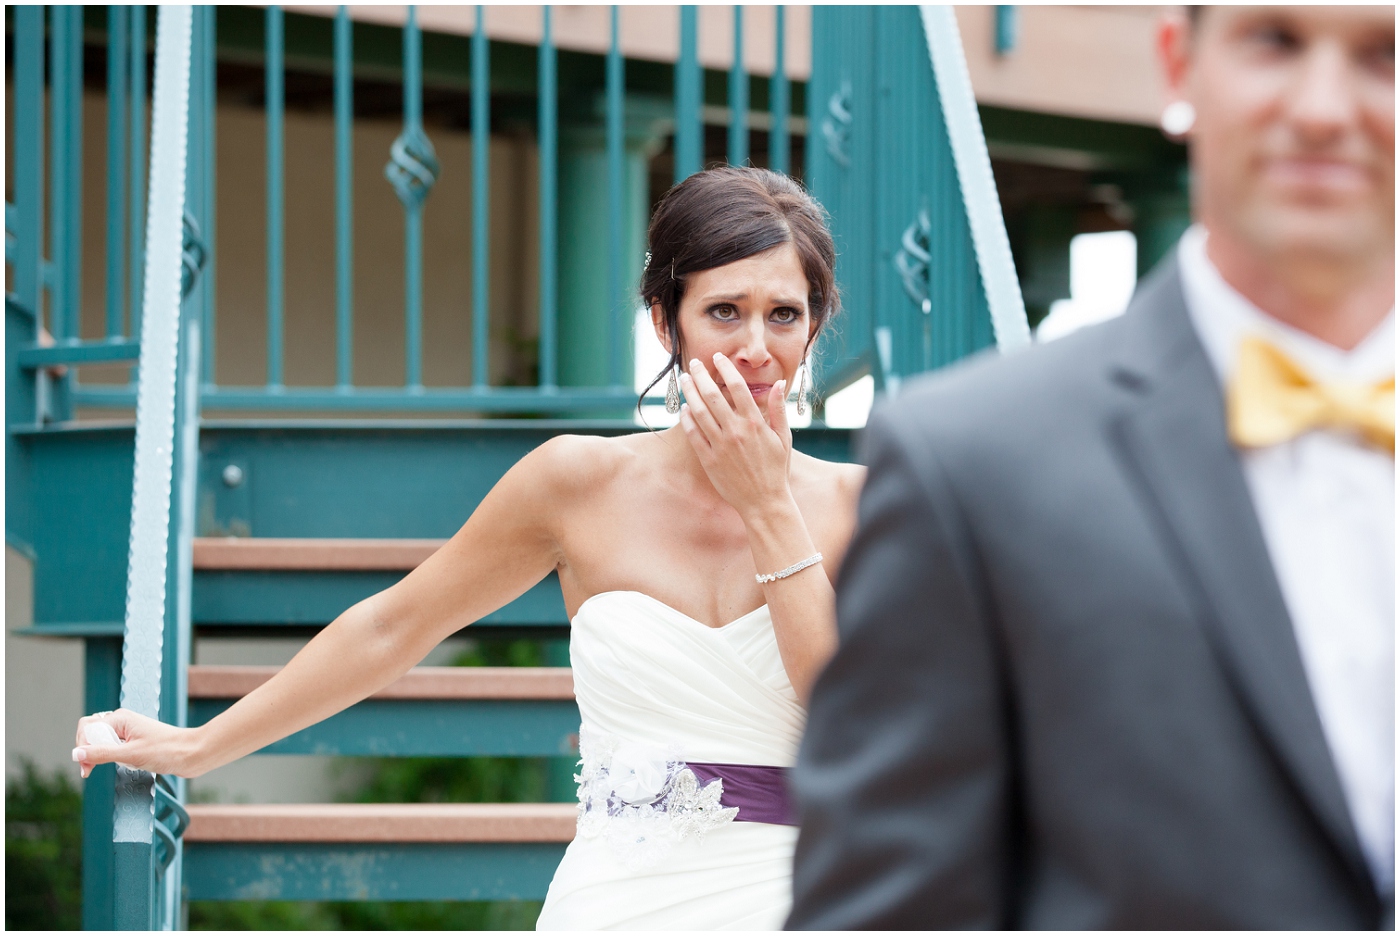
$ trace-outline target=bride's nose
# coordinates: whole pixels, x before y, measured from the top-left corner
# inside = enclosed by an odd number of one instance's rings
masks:
[[[735,361],[751,368],[757,368],[766,365],[771,357],[766,345],[767,333],[766,324],[761,317],[748,322],[742,336],[742,344],[734,356]]]

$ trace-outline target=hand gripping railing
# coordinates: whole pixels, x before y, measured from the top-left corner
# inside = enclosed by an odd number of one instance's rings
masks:
[[[203,263],[196,222],[186,212],[188,129],[190,124],[191,60],[195,12],[189,6],[161,6],[158,16],[148,202],[128,578],[120,698],[125,709],[178,724],[183,722],[183,677],[188,657],[190,562],[197,427],[197,386],[200,323],[197,316],[182,313],[183,299]],[[181,835],[189,820],[180,804],[183,781],[118,766],[114,815],[115,885],[114,922],[119,929],[173,928],[178,922]]]

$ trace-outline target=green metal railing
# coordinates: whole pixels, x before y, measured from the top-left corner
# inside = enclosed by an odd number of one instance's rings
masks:
[[[207,409],[517,412],[622,412],[635,398],[631,383],[633,281],[639,261],[626,251],[629,240],[627,124],[629,114],[616,8],[612,8],[603,100],[608,224],[605,313],[595,321],[606,329],[606,364],[589,384],[561,380],[561,354],[559,309],[559,100],[557,56],[549,7],[538,55],[539,238],[538,383],[534,387],[495,386],[489,381],[490,312],[489,152],[492,84],[485,7],[478,7],[470,45],[472,166],[471,249],[471,384],[462,387],[423,386],[423,209],[441,169],[423,125],[422,39],[413,7],[403,29],[403,130],[392,149],[385,173],[403,205],[405,230],[405,377],[401,388],[356,385],[353,370],[354,325],[352,144],[353,140],[353,22],[343,7],[334,20],[335,219],[335,383],[325,388],[286,385],[285,103],[285,21],[280,6],[264,11],[266,150],[266,380],[262,386],[229,386],[216,383],[214,290],[205,296],[202,404]],[[134,291],[141,266],[146,32],[144,7],[109,9],[106,323],[104,348],[78,340],[80,240],[82,192],[77,96],[81,83],[81,11],[55,8],[50,12],[54,127],[51,176],[48,326],[62,349],[48,353],[69,363],[135,360],[136,346],[126,338],[139,328],[140,304]],[[678,180],[702,167],[704,72],[699,64],[696,8],[681,8],[681,49],[674,73],[675,174]],[[744,11],[734,8],[734,63],[729,73],[728,153],[731,164],[749,161],[749,77],[744,66]],[[768,162],[778,168],[790,166],[790,85],[784,73],[783,14],[779,11],[775,74],[769,79],[772,122]],[[127,407],[134,405],[135,374],[129,387],[79,383],[72,371],[62,379],[63,405],[35,420],[69,418],[74,406]],[[215,56],[214,16],[203,18],[193,44],[192,68],[212,76]],[[215,128],[212,81],[196,109],[207,113],[203,158],[213,184]],[[218,267],[211,201],[201,233],[207,247],[209,283]],[[27,103],[35,92],[22,82],[16,106],[22,116],[33,119]],[[33,206],[16,207],[16,227],[32,224]],[[26,305],[41,306],[34,288],[16,292]],[[40,172],[20,154],[18,174]],[[132,284],[124,299],[123,278]]]
[[[266,134],[266,379],[262,386],[230,386],[216,382],[214,283],[218,265],[212,195],[199,226],[208,261],[203,292],[202,405],[209,410],[433,411],[621,414],[634,400],[630,379],[635,301],[630,292],[640,258],[630,255],[636,220],[628,217],[628,108],[616,8],[612,8],[601,107],[605,165],[606,260],[597,292],[560,308],[560,121],[558,62],[549,7],[537,56],[539,233],[538,378],[535,386],[497,386],[490,383],[490,134],[492,79],[485,7],[477,7],[470,45],[471,207],[470,384],[425,387],[423,376],[423,212],[441,168],[423,124],[422,39],[413,7],[403,28],[403,130],[390,151],[386,174],[404,210],[404,381],[398,388],[357,385],[353,367],[355,312],[353,249],[354,25],[345,7],[335,13],[333,37],[335,203],[334,332],[335,381],[330,387],[287,386],[285,365],[286,283],[284,128],[286,17],[275,5],[263,12]],[[920,173],[955,177],[917,152],[905,153],[925,165],[882,164],[874,140],[910,129],[881,123],[883,112],[902,103],[916,133],[942,122],[953,136],[981,139],[975,106],[963,107],[952,124],[930,74],[922,78],[932,93],[862,100],[851,112],[850,89],[870,90],[838,73],[852,65],[879,68],[876,52],[856,49],[871,27],[835,25],[854,16],[881,22],[914,12],[837,7],[813,11],[814,73],[808,88],[807,184],[832,210],[843,251],[840,275],[853,317],[818,368],[828,392],[866,371],[893,377],[938,366],[985,343],[985,320],[1023,318],[1010,266],[991,274],[972,240],[936,238],[941,248],[972,250],[986,293],[1003,295],[1004,315],[949,294],[942,297],[956,313],[941,318],[968,333],[943,352],[934,349],[938,318],[921,309],[924,337],[884,318],[904,316],[885,296],[898,276],[911,296],[910,263],[926,276],[931,261],[923,257],[929,224],[978,225],[987,210],[966,208],[979,180],[959,177],[962,189],[921,181]],[[27,363],[135,362],[143,223],[147,24],[144,7],[108,10],[105,340],[79,341],[82,197],[80,121],[82,10],[56,7],[49,11],[51,145],[42,146],[43,49],[24,41],[16,61],[16,169],[18,203],[7,214],[7,230],[30,232],[16,238],[16,301],[39,310],[57,345]],[[679,10],[680,49],[673,71],[674,99],[670,125],[677,181],[700,168],[703,157],[703,70],[699,64],[697,8]],[[128,387],[80,383],[74,370],[46,381],[35,423],[70,418],[75,406],[133,407],[136,373]],[[786,75],[786,13],[778,7],[773,76],[768,80],[768,164],[782,170],[791,167],[791,87]],[[728,75],[727,161],[749,161],[750,81],[744,62],[744,11],[733,9],[733,60]],[[191,60],[200,81],[200,162],[215,190],[214,16],[200,17]],[[849,225],[847,215],[872,210],[881,185],[908,193],[921,189],[922,206],[876,223],[897,226],[893,269],[870,252],[872,231]],[[939,30],[953,38],[944,53],[950,75],[965,71],[951,18]],[[585,349],[563,336],[578,334],[579,301],[593,305],[585,327],[597,336]],[[45,150],[49,158],[49,217],[45,227],[32,193],[43,190]],[[42,11],[16,16],[17,34],[43,33]],[[48,260],[38,257],[33,231],[48,230]],[[955,265],[934,280],[964,282],[965,265]],[[914,48],[910,21],[893,41]],[[579,367],[578,355],[597,355],[597,364]],[[890,55],[906,71],[920,64]],[[841,147],[860,152],[854,167]],[[1005,331],[1012,346],[1020,341],[1014,327]]]

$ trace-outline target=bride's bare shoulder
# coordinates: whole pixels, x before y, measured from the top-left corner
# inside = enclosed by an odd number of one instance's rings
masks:
[[[630,436],[617,437],[564,434],[551,438],[527,455],[519,464],[538,480],[558,493],[595,490],[602,484],[617,477],[636,458],[635,447],[628,442]]]
[[[858,498],[866,476],[866,467],[855,463],[832,462],[819,459],[795,451],[792,456],[800,465],[810,484],[839,500],[854,503]]]

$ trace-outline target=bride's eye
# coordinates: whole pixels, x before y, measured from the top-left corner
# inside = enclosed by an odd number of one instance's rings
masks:
[[[779,324],[789,324],[795,322],[802,316],[799,310],[789,307],[780,307],[772,312],[770,316],[773,321]]]
[[[708,311],[711,316],[720,321],[731,321],[735,320],[739,317],[737,309],[730,305],[717,305],[711,307]]]

